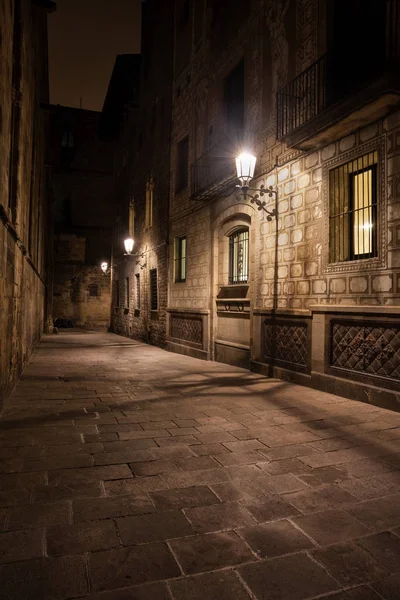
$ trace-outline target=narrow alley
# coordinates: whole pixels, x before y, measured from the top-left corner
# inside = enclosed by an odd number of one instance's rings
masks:
[[[340,600],[373,600],[398,598],[400,576],[400,414],[223,365],[174,354],[112,334],[72,331],[44,337],[4,409],[0,423],[0,598],[4,600],[41,599],[140,600],[297,600],[324,597]]]

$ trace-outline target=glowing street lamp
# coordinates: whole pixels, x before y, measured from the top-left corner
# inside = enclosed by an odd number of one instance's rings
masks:
[[[125,251],[126,255],[131,255],[133,250],[134,242],[133,238],[129,237],[128,238],[124,240]]]
[[[273,217],[277,217],[277,212],[276,208],[269,210],[266,207],[266,202],[259,199],[264,195],[269,195],[270,198],[274,193],[277,199],[277,191],[270,185],[267,189],[263,184],[258,188],[251,188],[250,183],[253,178],[256,164],[256,157],[252,154],[248,152],[243,152],[238,156],[236,158],[236,166],[237,176],[240,184],[236,186],[240,189],[244,199],[250,198],[250,202],[256,204],[260,212],[262,210],[267,213],[267,220],[271,221]],[[249,190],[257,192],[256,194],[250,194]]]
[[[102,271],[104,274],[108,274],[109,270],[108,269],[108,263],[106,262],[102,262],[100,266]]]
[[[241,183],[241,187],[249,187],[250,182],[253,178],[255,169],[256,161],[256,157],[249,153],[243,151],[236,159],[236,164],[237,176]]]

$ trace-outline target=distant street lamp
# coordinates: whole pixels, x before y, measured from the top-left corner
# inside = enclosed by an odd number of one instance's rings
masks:
[[[100,266],[101,269],[104,275],[108,275],[111,271],[111,268],[110,270],[107,262],[102,262]]]
[[[266,207],[266,202],[258,199],[264,195],[268,195],[271,198],[274,193],[277,199],[277,191],[270,185],[267,189],[263,184],[258,188],[251,188],[250,183],[254,176],[256,161],[256,157],[250,153],[244,152],[236,157],[236,164],[237,176],[241,185],[235,186],[240,189],[244,199],[250,198],[250,202],[254,203],[258,206],[258,210],[264,210],[267,214],[267,220],[272,222],[272,218],[277,216],[277,212],[276,208],[269,210]],[[250,194],[249,191],[253,191],[258,192],[255,194]]]

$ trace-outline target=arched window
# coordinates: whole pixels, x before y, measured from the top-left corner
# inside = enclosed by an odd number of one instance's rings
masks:
[[[249,232],[248,228],[243,228],[236,231],[229,236],[229,284],[243,284],[248,282],[249,264]]]
[[[89,297],[96,297],[100,296],[100,292],[99,287],[97,284],[90,284],[88,288],[88,293]]]

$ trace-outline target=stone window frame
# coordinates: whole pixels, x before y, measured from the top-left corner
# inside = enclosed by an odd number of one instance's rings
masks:
[[[219,255],[223,250],[223,255],[218,257],[218,285],[219,289],[229,287],[236,288],[240,284],[229,284],[229,245],[230,237],[239,231],[246,229],[248,229],[249,235],[248,255],[249,253],[248,275],[247,282],[241,285],[249,287],[251,279],[251,270],[252,238],[252,222],[250,214],[234,212],[220,224],[218,233],[219,245],[222,241],[222,246],[219,247]]]
[[[385,161],[386,151],[386,136],[380,136],[380,138],[358,146],[326,162],[323,166],[323,238],[322,269],[325,274],[331,274],[378,270],[386,267],[387,261],[387,203],[386,180],[386,165]],[[377,169],[377,236],[376,240],[377,250],[377,257],[364,258],[329,264],[329,171],[334,169],[374,151],[378,152]]]

